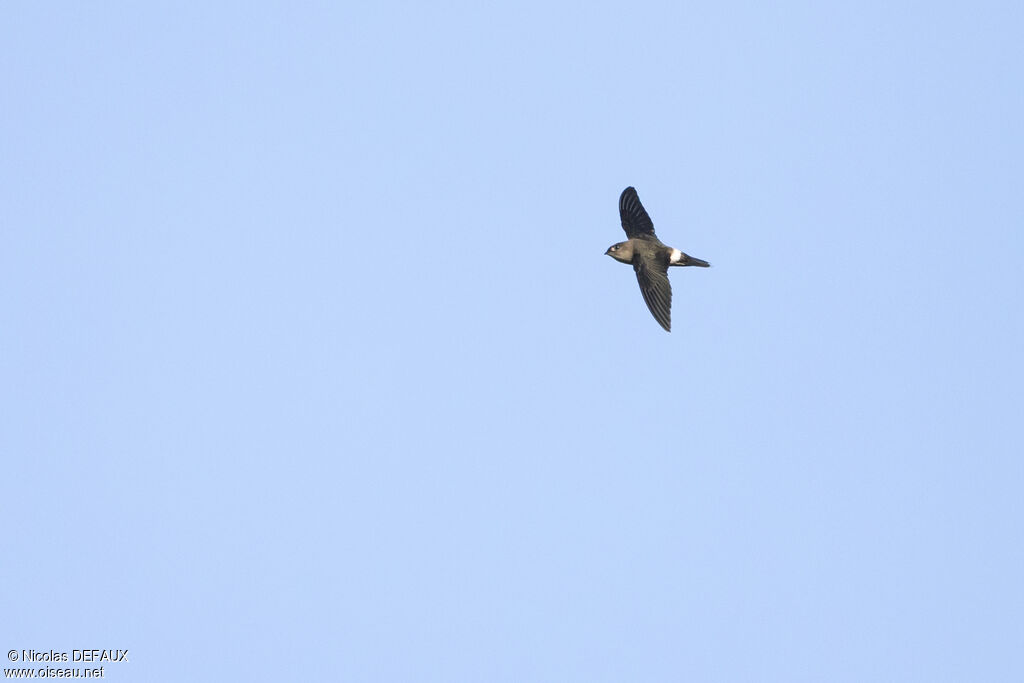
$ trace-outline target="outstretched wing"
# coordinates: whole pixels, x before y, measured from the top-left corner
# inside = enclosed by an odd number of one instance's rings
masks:
[[[634,267],[643,298],[653,316],[666,331],[670,331],[672,290],[667,274],[667,264],[653,259],[640,259],[634,262]]]
[[[639,199],[635,189],[631,187],[627,187],[620,196],[619,207],[622,226],[628,238],[634,238],[655,235],[652,221]]]

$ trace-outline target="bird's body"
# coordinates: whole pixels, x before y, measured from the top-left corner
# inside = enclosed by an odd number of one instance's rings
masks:
[[[622,226],[629,240],[610,246],[606,254],[619,261],[633,265],[644,300],[655,319],[668,332],[671,327],[671,306],[672,292],[667,273],[669,266],[692,266],[709,267],[708,263],[662,243],[655,234],[652,221],[642,205],[634,188],[628,186],[620,196],[619,207]]]

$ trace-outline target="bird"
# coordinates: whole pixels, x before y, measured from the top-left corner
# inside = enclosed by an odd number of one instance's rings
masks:
[[[670,266],[687,266],[710,267],[709,263],[664,244],[656,237],[652,221],[642,204],[634,187],[629,186],[620,194],[619,205],[621,223],[628,240],[611,245],[604,253],[616,260],[633,266],[644,301],[655,319],[666,331],[671,332],[671,309],[672,291],[667,272]]]

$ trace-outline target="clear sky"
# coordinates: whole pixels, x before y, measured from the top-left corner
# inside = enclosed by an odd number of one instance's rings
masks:
[[[129,649],[130,664],[107,665],[106,680],[585,681],[1024,681],[1024,301],[1024,13],[1019,2],[397,3],[19,3],[0,9],[0,448],[2,452],[0,650]],[[662,240],[714,265],[672,270],[674,332],[665,334],[645,308],[632,270],[602,254],[622,236],[616,199],[626,185],[636,186]]]

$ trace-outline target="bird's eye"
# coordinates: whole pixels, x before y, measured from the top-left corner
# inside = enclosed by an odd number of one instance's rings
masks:
[[[618,250],[618,246],[612,246],[611,249],[612,251],[616,251]]]

